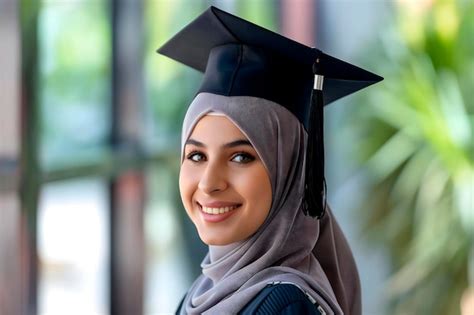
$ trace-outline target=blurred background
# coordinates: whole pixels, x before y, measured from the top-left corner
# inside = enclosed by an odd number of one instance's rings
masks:
[[[206,251],[181,205],[177,184],[180,126],[186,109],[200,83],[201,74],[155,53],[157,48],[211,4],[384,76],[384,81],[326,108],[327,179],[329,200],[353,250],[361,275],[364,315],[399,314],[474,314],[474,1],[464,0],[224,0],[218,1],[190,0],[0,0],[0,314],[93,314],[171,314],[200,270],[199,265]]]

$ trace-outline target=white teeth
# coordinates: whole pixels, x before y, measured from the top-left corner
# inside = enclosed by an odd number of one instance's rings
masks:
[[[210,214],[222,214],[230,211],[238,207],[236,206],[227,207],[213,208],[205,207],[203,206],[202,208],[203,212]]]

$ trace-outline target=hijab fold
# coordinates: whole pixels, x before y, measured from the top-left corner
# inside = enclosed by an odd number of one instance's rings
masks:
[[[195,98],[188,109],[183,125],[181,154],[183,159],[184,145],[200,118],[211,112],[223,114],[235,124],[245,135],[258,153],[268,172],[272,188],[272,205],[268,216],[257,232],[246,240],[223,246],[209,246],[209,252],[201,263],[202,273],[195,281],[187,293],[180,314],[236,314],[269,283],[277,281],[294,283],[311,295],[328,314],[344,314],[361,315],[360,287],[357,269],[351,251],[343,234],[329,208],[321,221],[305,216],[301,210],[304,187],[304,169],[307,134],[302,125],[294,115],[282,106],[265,99],[247,96],[225,96],[208,93],[200,93]]]

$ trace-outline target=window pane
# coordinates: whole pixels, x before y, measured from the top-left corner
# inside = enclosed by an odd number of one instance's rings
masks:
[[[110,28],[106,1],[94,1],[79,0],[75,1],[47,1],[43,2],[39,18],[39,51],[40,77],[39,84],[41,108],[40,112],[41,126],[41,162],[47,167],[65,164],[75,164],[79,161],[92,158],[105,151],[105,143],[110,127],[109,111],[110,99]]]
[[[174,313],[180,300],[189,287],[193,279],[190,270],[190,256],[186,251],[183,236],[184,230],[180,223],[182,216],[185,215],[183,207],[178,202],[177,184],[177,172],[165,167],[151,167],[148,172],[148,183],[149,197],[145,214],[145,228],[147,247],[147,266],[145,282],[146,287],[145,294],[145,314],[165,314]]]
[[[41,192],[38,217],[38,246],[40,270],[39,293],[39,313],[51,315],[56,314],[108,314],[108,246],[109,242],[108,215],[108,202],[107,183],[100,179],[84,179],[45,185]]]

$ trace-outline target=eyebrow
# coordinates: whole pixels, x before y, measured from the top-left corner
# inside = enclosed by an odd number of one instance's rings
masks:
[[[221,147],[227,148],[231,148],[239,146],[246,145],[253,147],[251,143],[248,140],[244,139],[240,139],[225,144]],[[206,147],[206,145],[205,144],[201,142],[190,138],[186,141],[185,145],[194,145],[198,147]]]

